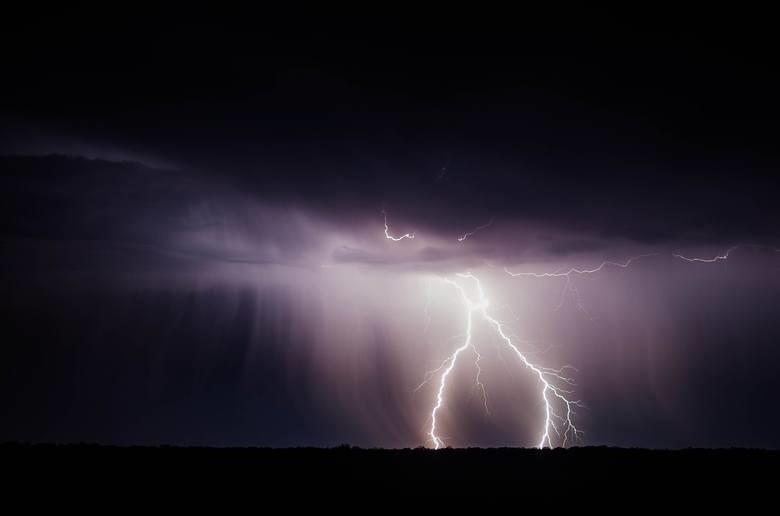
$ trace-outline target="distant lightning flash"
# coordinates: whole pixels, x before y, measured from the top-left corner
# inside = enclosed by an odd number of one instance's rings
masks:
[[[384,233],[386,238],[393,241],[397,242],[406,239],[415,239],[415,233],[407,233],[399,237],[395,237],[390,234],[389,229],[387,218],[387,214],[385,209],[382,209],[381,213],[383,214],[384,218]]]
[[[585,276],[598,273],[609,267],[623,268],[624,269],[628,268],[636,261],[640,259],[659,255],[659,253],[648,253],[632,257],[623,262],[605,261],[600,264],[596,267],[591,269],[570,268],[567,270],[558,270],[551,272],[511,272],[505,266],[504,271],[508,274],[513,277],[552,278],[566,278],[559,304],[558,304],[554,311],[558,311],[565,305],[567,298],[572,298],[578,308],[591,322],[596,321],[585,308],[582,302],[579,290],[574,285],[572,279],[575,276]]]
[[[585,269],[571,268],[565,271],[558,270],[553,272],[545,272],[541,273],[533,272],[517,272],[513,273],[504,267],[505,272],[511,276],[515,277],[520,276],[528,276],[538,278],[561,277],[569,277],[574,274],[581,275],[593,274],[601,271],[609,266],[623,268],[628,268],[634,262],[642,258],[650,257],[659,255],[659,253],[649,253],[629,258],[624,262],[604,261],[598,266],[592,269]]]
[[[673,253],[672,256],[677,259],[692,263],[697,263],[710,264],[719,262],[723,262],[726,267],[728,262],[728,261],[737,250],[743,248],[752,248],[771,252],[780,253],[780,249],[763,244],[747,243],[741,243],[732,246],[721,254],[710,257],[696,257],[688,256],[678,253]]]
[[[457,239],[460,242],[462,242],[476,233],[481,230],[486,229],[493,224],[494,221],[491,217],[490,221],[485,224],[478,226],[471,231],[465,233]]]
[[[439,382],[435,403],[430,415],[431,426],[428,434],[436,450],[443,447],[444,443],[438,432],[438,414],[445,402],[445,393],[447,381],[463,352],[471,348],[476,355],[477,383],[482,390],[487,411],[487,399],[484,386],[480,379],[479,361],[481,356],[473,342],[472,330],[474,314],[480,315],[496,332],[522,363],[540,381],[540,396],[545,408],[545,419],[538,447],[554,447],[553,436],[557,437],[556,443],[565,446],[578,437],[581,432],[573,423],[574,407],[582,407],[580,401],[568,399],[572,391],[564,388],[561,384],[573,386],[574,380],[563,375],[567,367],[554,369],[537,366],[530,361],[513,342],[502,324],[488,313],[489,302],[478,278],[471,273],[457,274],[459,278],[471,280],[476,284],[477,299],[471,298],[462,284],[446,277],[444,281],[456,289],[466,307],[466,337],[462,345],[455,350],[438,369],[430,373],[428,377],[443,369]]]
[[[740,247],[740,245],[736,245],[727,249],[725,253],[721,255],[717,255],[711,258],[689,257],[685,256],[681,254],[674,253],[673,257],[689,262],[715,263],[715,262],[728,260],[730,254]]]

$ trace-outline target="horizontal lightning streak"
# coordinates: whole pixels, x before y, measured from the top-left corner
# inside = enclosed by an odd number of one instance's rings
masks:
[[[740,245],[735,245],[728,249],[725,253],[721,255],[717,255],[711,258],[689,257],[685,256],[681,254],[673,253],[673,257],[689,262],[715,263],[715,262],[728,260],[731,253],[740,247]]]
[[[634,262],[640,259],[659,255],[661,253],[648,253],[629,258],[625,262],[605,261],[593,269],[585,269],[571,268],[565,271],[544,272],[540,273],[534,272],[511,272],[505,267],[504,269],[507,274],[514,277],[522,276],[538,278],[561,277],[569,277],[572,275],[585,275],[597,273],[609,266],[621,268],[628,268]]]
[[[566,303],[567,299],[571,299],[576,303],[577,309],[585,315],[591,322],[595,322],[595,318],[586,309],[582,301],[579,290],[574,286],[572,278],[575,276],[584,276],[598,273],[608,267],[613,267],[625,269],[629,267],[636,261],[640,259],[659,255],[659,253],[648,253],[632,257],[623,262],[609,261],[604,261],[595,268],[587,269],[582,269],[573,267],[567,270],[559,270],[551,272],[511,272],[508,268],[504,267],[504,271],[508,274],[513,277],[552,278],[565,278],[565,283],[562,291],[560,300],[554,311],[560,310]]]
[[[680,253],[673,253],[672,257],[689,262],[712,263],[720,261],[727,261],[735,251],[741,248],[750,248],[763,250],[773,252],[780,253],[780,249],[775,247],[763,244],[747,243],[740,243],[729,248],[722,254],[710,258],[696,257],[691,257],[683,255]]]

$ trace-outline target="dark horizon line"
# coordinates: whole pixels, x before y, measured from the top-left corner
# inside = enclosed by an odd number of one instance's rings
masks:
[[[456,452],[483,451],[490,452],[497,451],[545,453],[549,452],[584,451],[597,451],[668,452],[761,452],[780,453],[780,448],[769,448],[742,446],[718,447],[709,447],[693,446],[677,448],[652,448],[637,446],[592,445],[548,448],[513,446],[489,446],[445,447],[438,450],[423,446],[394,448],[388,447],[366,447],[345,443],[329,446],[304,445],[300,446],[231,445],[154,444],[110,444],[91,442],[37,442],[8,441],[0,443],[0,450],[11,448],[84,448],[131,449],[224,450],[283,451],[359,451],[382,452]]]

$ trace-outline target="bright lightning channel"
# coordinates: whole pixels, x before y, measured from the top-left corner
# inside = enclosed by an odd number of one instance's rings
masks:
[[[538,378],[540,386],[540,396],[545,408],[545,417],[538,448],[553,447],[553,435],[557,437],[556,445],[564,446],[576,440],[582,432],[573,423],[576,407],[583,407],[581,401],[569,399],[573,391],[564,386],[575,386],[573,378],[565,376],[567,370],[577,370],[571,366],[554,369],[535,365],[516,345],[501,323],[495,318],[488,314],[489,303],[479,279],[470,272],[455,274],[459,278],[472,281],[476,284],[477,299],[471,298],[461,283],[449,278],[443,278],[445,283],[455,288],[466,306],[466,337],[462,344],[435,369],[427,372],[415,392],[424,386],[437,374],[441,372],[435,402],[430,414],[430,426],[428,434],[436,450],[446,445],[439,433],[437,416],[445,403],[445,394],[448,380],[456,366],[458,359],[469,349],[473,355],[476,370],[475,385],[481,392],[486,413],[490,414],[486,388],[481,379],[482,371],[480,364],[482,357],[473,341],[473,328],[474,314],[478,315],[492,327],[502,340],[514,353],[525,368]],[[592,269],[577,268],[561,269],[551,272],[513,272],[505,267],[504,272],[513,277],[554,278],[565,278],[564,289],[556,311],[565,304],[567,292],[574,299],[580,311],[594,321],[582,304],[579,291],[575,287],[571,279],[598,273],[608,268],[628,268],[637,260],[661,254],[656,252],[634,256],[623,262],[605,261]],[[679,253],[672,253],[672,257],[688,262],[711,263],[728,260],[731,254],[743,245],[739,244],[727,249],[723,254],[708,258],[686,256]],[[415,233],[407,233],[397,238],[390,234],[386,212],[383,208],[385,238],[396,242],[406,239],[414,239]],[[488,223],[477,227],[458,238],[459,243],[493,224],[492,218]],[[429,318],[430,291],[427,287],[426,317]],[[751,247],[768,248],[768,246],[750,244]],[[776,252],[780,252],[778,248],[769,248]]]
[[[383,214],[384,220],[384,233],[387,239],[397,242],[406,239],[415,239],[415,232],[410,233],[406,233],[399,237],[392,236],[390,233],[387,218],[387,214],[385,209],[382,209],[381,213]]]
[[[487,398],[484,386],[480,379],[479,361],[481,356],[473,342],[472,332],[474,315],[479,315],[491,326],[522,363],[540,382],[540,396],[545,408],[545,420],[538,447],[553,447],[553,434],[558,438],[557,442],[564,446],[578,438],[581,432],[573,423],[574,407],[582,407],[581,401],[568,399],[572,392],[561,385],[574,386],[574,380],[564,375],[566,369],[575,369],[569,366],[559,369],[546,368],[533,364],[514,343],[502,324],[488,313],[489,301],[478,278],[471,273],[463,273],[455,275],[459,278],[473,281],[476,286],[477,297],[473,300],[461,283],[449,278],[443,278],[446,283],[454,287],[459,294],[466,307],[466,337],[462,345],[455,350],[443,363],[440,367],[426,375],[428,379],[437,372],[443,370],[439,380],[435,404],[431,411],[430,418],[431,424],[428,434],[436,450],[446,445],[438,432],[438,414],[445,402],[445,393],[448,379],[455,367],[459,357],[470,348],[476,356],[477,376],[477,384],[481,388],[487,411]]]

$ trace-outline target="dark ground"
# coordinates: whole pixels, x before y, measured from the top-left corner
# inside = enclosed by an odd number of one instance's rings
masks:
[[[164,495],[169,497],[223,494],[294,497],[326,492],[331,496],[351,496],[356,493],[372,493],[390,497],[470,495],[478,497],[552,495],[568,496],[578,493],[610,497],[614,494],[639,493],[647,497],[683,494],[695,498],[702,496],[711,499],[743,493],[751,500],[772,494],[777,482],[775,472],[780,464],[780,451],[744,449],[690,449],[673,451],[598,447],[547,450],[521,449],[484,449],[408,450],[362,449],[349,447],[268,449],[264,448],[126,447],[87,445],[38,445],[0,444],[0,462],[8,494],[61,492],[71,497]]]

